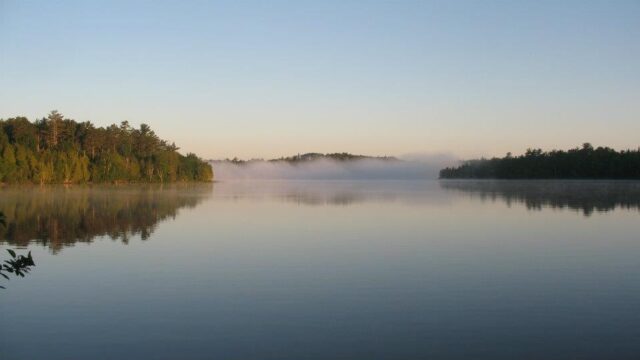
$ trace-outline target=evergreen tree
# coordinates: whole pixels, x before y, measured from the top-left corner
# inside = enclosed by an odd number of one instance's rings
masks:
[[[540,149],[528,149],[523,155],[515,157],[508,153],[506,157],[465,161],[459,167],[447,168],[440,170],[440,178],[490,178],[515,179],[640,179],[640,149],[617,151],[608,147],[599,147],[595,148],[589,143],[585,143],[581,146],[567,151],[555,150],[544,152]]]

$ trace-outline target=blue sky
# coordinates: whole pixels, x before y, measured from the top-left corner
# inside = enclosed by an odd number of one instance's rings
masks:
[[[272,157],[297,153],[345,151],[375,155],[451,153],[463,157],[487,156],[523,152],[527,147],[568,148],[587,142],[619,148],[638,148],[640,139],[640,1],[159,1],[0,1],[0,118],[23,115],[33,119],[56,109],[68,117],[101,125],[128,120],[133,124],[149,123],[161,137],[175,141],[184,151],[193,151],[206,158],[241,157]]]

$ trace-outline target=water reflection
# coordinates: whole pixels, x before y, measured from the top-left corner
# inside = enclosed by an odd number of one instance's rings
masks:
[[[181,359],[221,358],[320,359],[403,359],[536,358],[543,359],[634,359],[640,351],[637,336],[640,300],[637,184],[597,182],[512,182],[497,184],[488,182],[386,181],[219,182],[202,190],[147,187],[31,188],[24,190],[0,189],[0,209],[6,212],[8,225],[35,232],[21,241],[47,236],[47,246],[28,246],[38,266],[24,281],[11,282],[10,291],[2,292],[3,322],[13,325],[0,336],[0,359],[121,359],[126,358]],[[63,251],[58,255],[49,254],[52,244],[62,242],[61,234],[75,238],[154,230],[150,241],[125,247],[105,240]],[[597,206],[611,212],[586,218],[570,209]],[[55,241],[51,239],[51,222],[69,222]],[[537,204],[541,212],[526,213],[526,204]],[[565,210],[553,211],[550,204],[558,204]],[[174,215],[177,220],[156,225]]]
[[[439,182],[443,189],[461,192],[479,198],[483,201],[504,201],[510,206],[514,204],[521,204],[532,210],[540,210],[545,207],[557,209],[568,209],[580,211],[586,216],[590,216],[594,211],[601,212],[611,211],[617,208],[640,210],[640,182],[636,181],[565,181],[551,180],[547,181],[479,180],[448,180]]]
[[[131,237],[139,235],[143,240],[148,239],[159,222],[175,217],[181,208],[193,208],[212,193],[210,184],[164,186],[160,185],[53,187],[27,187],[2,189],[0,200],[0,212],[4,212],[6,225],[0,228],[0,244],[7,244],[11,246],[24,247],[34,242],[46,246],[54,253],[77,242],[91,242],[95,237],[104,236],[127,243]]]
[[[413,203],[422,205],[431,204],[444,204],[450,201],[447,195],[432,181],[411,181],[389,180],[362,181],[324,180],[262,180],[258,181],[237,181],[216,183],[214,193],[217,198],[234,200],[269,201],[291,203],[303,206],[347,206],[368,203],[398,203],[409,204]]]
[[[91,242],[95,237],[104,236],[127,243],[132,236],[148,239],[158,224],[166,219],[175,218],[180,209],[197,207],[205,198],[213,197],[217,201],[277,202],[316,207],[321,206],[343,207],[369,203],[413,205],[418,207],[447,206],[461,196],[482,201],[503,202],[509,205],[524,205],[527,209],[538,210],[546,207],[579,211],[588,216],[595,212],[602,212],[617,209],[640,210],[640,182],[608,181],[448,181],[261,181],[161,186],[157,185],[7,188],[0,190],[0,212],[4,212],[6,225],[0,227],[0,243],[16,247],[25,247],[34,242],[46,246],[54,253],[77,242]]]
[[[306,206],[346,206],[365,203],[395,203],[436,206],[447,205],[458,195],[482,201],[503,202],[510,206],[521,205],[531,210],[540,210],[545,207],[557,209],[569,209],[579,211],[588,216],[596,212],[603,212],[613,210],[617,208],[631,210],[640,209],[640,181],[575,181],[553,180],[548,181],[490,180],[455,180],[431,181],[265,181],[216,183],[215,193],[217,197],[235,200],[245,199],[294,203]]]

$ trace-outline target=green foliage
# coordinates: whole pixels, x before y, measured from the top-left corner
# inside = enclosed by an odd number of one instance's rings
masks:
[[[21,255],[17,255],[14,250],[8,249],[7,251],[11,257],[2,264],[0,264],[0,276],[4,277],[6,280],[10,280],[8,274],[13,274],[19,277],[23,277],[30,272],[31,268],[35,265],[30,251],[27,256]],[[4,286],[0,286],[0,288],[4,289]]]
[[[30,270],[35,264],[30,251],[27,256],[17,255],[15,251],[11,249],[6,249],[10,256],[10,258],[0,265],[0,276],[4,277],[6,280],[10,280],[8,274],[13,274],[20,277],[24,277]],[[0,224],[2,227],[6,226],[6,222],[4,213],[0,212]],[[0,286],[0,288],[4,289],[4,286]]]
[[[528,149],[525,154],[515,157],[510,154],[503,158],[482,159],[466,161],[456,168],[445,168],[440,171],[440,178],[477,178],[528,179],[640,179],[640,149],[619,151],[606,147],[594,148],[590,143],[586,143],[580,148],[575,148],[567,151],[557,150],[544,152],[540,149]]]
[[[9,183],[76,183],[99,182],[163,182],[186,181],[212,181],[213,173],[210,165],[193,154],[181,155],[176,146],[158,138],[148,125],[142,124],[138,130],[129,126],[128,122],[122,122],[120,126],[112,125],[106,128],[97,128],[89,122],[80,123],[67,119],[56,111],[52,111],[47,118],[32,122],[22,116],[0,121],[0,182]]]

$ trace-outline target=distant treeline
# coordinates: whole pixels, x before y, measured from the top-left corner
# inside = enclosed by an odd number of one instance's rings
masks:
[[[158,138],[148,125],[142,124],[139,129],[132,128],[125,120],[118,126],[96,127],[90,122],[78,122],[65,118],[55,110],[46,117],[31,123],[25,116],[0,120],[0,182],[9,183],[75,183],[98,182],[163,182],[186,181],[212,181],[213,173],[210,165],[193,154],[181,155],[176,146]]]
[[[308,153],[291,156],[272,159],[267,160],[263,159],[258,159],[242,160],[237,158],[221,160],[215,160],[212,162],[228,162],[240,165],[259,162],[285,162],[293,164],[319,160],[348,161],[365,160],[373,160],[398,161],[398,159],[394,157],[383,156],[375,157],[373,156],[357,155],[344,152],[342,153],[329,153],[325,154],[321,153]]]
[[[640,179],[640,150],[631,150],[617,151],[608,147],[595,147],[586,142],[581,148],[575,148],[567,151],[559,150],[544,152],[540,149],[530,149],[523,155],[513,157],[509,152],[504,158],[496,158],[465,161],[459,167],[447,168],[440,170],[440,178],[486,178],[509,179]]]

